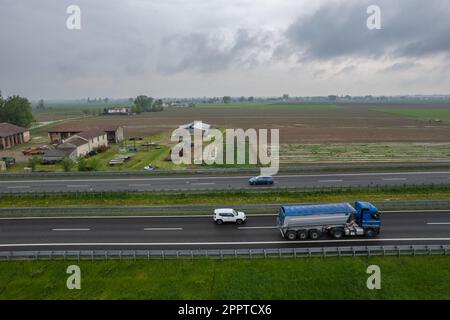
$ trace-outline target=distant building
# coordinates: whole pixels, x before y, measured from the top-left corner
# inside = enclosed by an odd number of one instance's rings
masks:
[[[93,151],[95,151],[100,148],[108,148],[108,141],[107,134],[104,130],[94,129],[93,130],[85,131],[74,135],[65,140],[54,148],[46,151],[43,156],[43,160],[49,162],[58,162],[67,157],[70,159],[75,160],[80,157],[86,156]]]
[[[105,114],[112,115],[127,115],[132,114],[132,110],[131,107],[113,107],[115,108],[111,108],[105,109]]]
[[[8,149],[18,144],[29,142],[31,138],[30,134],[29,129],[21,127],[8,123],[0,123],[0,149]]]
[[[200,121],[195,121],[185,125],[181,125],[179,128],[188,130],[192,136],[194,134],[194,130],[201,130],[202,134],[203,137],[207,137],[209,135],[209,131],[211,127],[211,125],[204,123]]]
[[[73,136],[88,131],[95,129],[96,130],[101,130],[107,134],[107,139],[109,143],[119,143],[124,140],[123,126],[115,126],[103,128],[96,127],[92,128],[80,127],[75,127],[61,126],[59,127],[53,128],[48,131],[48,135],[51,143],[60,143]]]

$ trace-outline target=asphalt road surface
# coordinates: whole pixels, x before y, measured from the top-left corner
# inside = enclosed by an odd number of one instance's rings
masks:
[[[8,180],[0,180],[0,193],[59,192],[119,191],[152,191],[175,190],[237,189],[255,189],[268,186],[248,186],[249,175],[226,176],[222,175],[215,176],[189,175],[191,176],[149,177],[142,177],[80,178]],[[274,177],[276,183],[268,188],[277,188],[296,187],[300,188],[313,187],[365,186],[372,185],[401,185],[424,184],[450,184],[450,170],[440,172],[413,172],[391,173],[353,173],[331,174],[278,175]]]
[[[375,239],[357,238],[350,238],[335,240],[325,236],[315,241],[296,241],[292,242],[282,239],[280,232],[275,227],[276,215],[250,215],[246,224],[240,226],[234,224],[216,225],[210,216],[133,217],[27,218],[0,218],[0,250],[115,250],[138,249],[214,249],[283,248],[321,246],[434,244],[450,244],[450,211],[382,212],[382,233]]]

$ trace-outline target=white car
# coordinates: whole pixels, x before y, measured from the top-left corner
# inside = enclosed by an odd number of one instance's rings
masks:
[[[214,212],[214,216],[213,218],[216,224],[220,224],[230,222],[234,223],[241,224],[246,222],[246,217],[244,212],[240,212],[230,208],[223,208],[221,209],[215,209]]]

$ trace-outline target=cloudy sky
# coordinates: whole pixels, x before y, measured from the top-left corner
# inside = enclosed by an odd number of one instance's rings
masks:
[[[4,95],[19,94],[34,99],[43,98],[124,97],[146,94],[157,97],[234,96],[278,96],[285,93],[295,96],[339,94],[363,95],[430,94],[450,93],[450,3],[446,0],[317,0],[112,0],[0,0],[0,88]],[[81,30],[70,30],[66,28],[67,7],[74,4],[81,8]],[[381,30],[367,29],[367,7],[374,4],[381,8]]]

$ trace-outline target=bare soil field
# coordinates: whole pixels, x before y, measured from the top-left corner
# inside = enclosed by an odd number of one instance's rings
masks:
[[[403,115],[389,114],[375,109],[404,107],[413,108],[435,108],[435,105],[429,106],[420,104],[416,106],[374,105],[339,105],[335,108],[309,108],[301,109],[276,107],[257,110],[257,108],[229,108],[223,107],[171,109],[156,113],[148,113],[131,116],[102,116],[85,119],[81,121],[68,121],[66,125],[101,126],[120,125],[124,126],[125,136],[147,136],[166,131],[171,131],[180,125],[199,120],[221,128],[255,128],[280,129],[280,143],[356,143],[397,142],[450,142],[450,125],[444,122],[432,122],[409,118]],[[450,108],[450,106],[436,106],[440,108]]]

